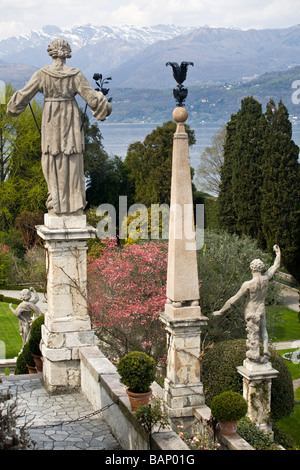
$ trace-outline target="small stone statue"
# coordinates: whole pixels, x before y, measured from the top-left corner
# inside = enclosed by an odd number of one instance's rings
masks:
[[[274,245],[273,249],[276,254],[274,263],[263,275],[264,265],[260,259],[256,259],[251,262],[250,267],[253,276],[252,280],[245,282],[237,293],[226,302],[222,309],[213,313],[213,317],[221,315],[226,311],[248,292],[249,295],[245,309],[245,316],[247,335],[247,348],[246,357],[255,362],[263,363],[268,362],[270,355],[268,348],[268,334],[266,328],[265,299],[268,287],[269,280],[273,277],[280,265],[281,253],[278,245]],[[260,357],[260,331],[262,338],[264,355]]]
[[[60,215],[80,215],[86,205],[85,181],[83,164],[84,138],[81,128],[81,121],[79,109],[75,97],[78,93],[82,97],[91,109],[94,117],[98,120],[104,121],[111,113],[112,107],[102,92],[94,90],[80,70],[66,66],[66,59],[71,57],[71,48],[66,40],[58,38],[53,40],[47,50],[53,61],[53,65],[45,66],[35,72],[27,84],[12,96],[7,106],[7,113],[12,116],[19,116],[38,92],[44,93],[44,103],[41,128],[42,164],[43,173],[47,183],[49,196],[46,205],[49,213]]]
[[[31,313],[34,312],[38,318],[42,313],[36,304],[40,300],[38,295],[33,287],[29,289],[22,289],[20,296],[22,301],[14,311],[11,303],[9,306],[11,311],[18,317],[19,321],[20,334],[22,335],[23,346],[26,344],[30,337],[30,333],[32,321]]]

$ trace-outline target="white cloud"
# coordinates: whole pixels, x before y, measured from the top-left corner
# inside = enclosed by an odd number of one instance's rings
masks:
[[[32,0],[1,0],[0,9],[0,38],[3,38],[41,28],[47,24],[53,24],[62,28],[89,23],[100,25],[129,24],[143,25],[147,26],[161,23],[185,26],[196,26],[206,24],[218,27],[228,27],[235,26],[243,29],[256,28],[282,28],[291,26],[300,22],[297,16],[299,8],[299,0],[225,0],[174,0],[109,0],[105,1],[93,0]]]
[[[21,22],[13,21],[8,21],[0,22],[0,39],[5,38],[12,36],[17,36],[17,35],[30,32],[30,28],[27,28],[25,24]]]

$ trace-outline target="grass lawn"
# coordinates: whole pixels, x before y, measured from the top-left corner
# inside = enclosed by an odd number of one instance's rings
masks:
[[[285,360],[286,363],[289,369],[291,376],[293,380],[296,379],[300,378],[300,362],[299,364],[295,364],[291,361],[289,360]],[[282,356],[286,353],[289,352],[293,352],[299,349],[300,348],[297,348],[295,349],[278,350],[277,352]]]
[[[280,315],[283,321],[279,323],[275,328],[272,337],[273,342],[293,340],[300,340],[300,324],[298,316],[298,312],[287,307],[279,306],[281,307],[275,306],[277,307],[272,307],[266,310],[275,309]]]
[[[22,340],[21,336],[19,332],[19,322],[16,316],[11,312],[9,308],[9,304],[4,302],[0,302],[0,341],[3,341],[5,346],[5,359],[9,359],[13,358],[17,356],[22,347]],[[17,305],[13,305],[15,309]]]
[[[300,340],[300,324],[298,314],[299,313],[286,307],[270,307],[280,313],[282,320],[276,327],[272,336],[272,341],[274,342],[294,340]],[[276,422],[276,426],[284,431],[292,437],[296,445],[300,446],[300,404],[295,404],[293,413],[286,417]],[[300,364],[293,364],[290,360],[285,360],[291,374],[292,380],[300,378]],[[300,387],[295,391],[296,401],[300,402]],[[287,352],[295,351],[297,349],[290,349],[288,350],[278,350],[277,352],[281,355]]]
[[[297,445],[300,446],[300,403],[296,404],[295,405],[294,410],[292,414],[287,417],[283,418],[277,422],[276,421],[276,426],[284,431],[292,437]],[[291,374],[292,380],[300,378],[300,364],[293,364],[290,360],[285,360]],[[277,351],[281,356],[287,352],[291,352],[297,350],[298,349],[280,350]],[[300,387],[295,391],[296,401],[300,402]]]
[[[297,446],[300,446],[300,404],[296,404],[294,408],[294,412],[290,415],[276,422],[276,426],[280,429],[284,431],[292,437]],[[300,389],[298,389],[297,391],[298,401],[300,398]]]

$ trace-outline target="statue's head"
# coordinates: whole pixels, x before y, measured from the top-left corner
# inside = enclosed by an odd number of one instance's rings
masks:
[[[259,259],[254,259],[250,264],[250,268],[252,272],[262,272],[265,268],[264,263]]]
[[[71,48],[69,44],[66,40],[59,38],[57,38],[52,41],[48,47],[47,51],[49,55],[53,58],[71,58]]]
[[[21,299],[24,301],[29,301],[31,297],[31,291],[28,289],[23,289],[20,294]]]

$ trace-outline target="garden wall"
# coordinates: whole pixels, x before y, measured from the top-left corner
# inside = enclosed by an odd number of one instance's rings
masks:
[[[115,367],[102,353],[97,346],[80,348],[81,370],[81,390],[93,407],[95,411],[103,409],[102,415],[115,437],[118,441],[123,449],[128,450],[148,450],[148,437],[142,426],[137,421],[134,414],[131,410],[131,406],[126,392],[126,388],[120,381],[120,377]],[[152,450],[173,451],[188,451],[189,449],[179,436],[170,428],[167,428],[152,436]],[[249,444],[237,434],[233,436],[224,436],[219,433],[217,437],[228,450],[254,450]],[[198,424],[194,429],[200,431],[205,427],[210,417],[210,408],[205,405],[195,409],[195,414]],[[160,398],[161,393],[161,389],[155,382],[153,385],[153,394]]]
[[[94,410],[98,410],[103,409],[102,415],[121,447],[126,450],[148,450],[148,437],[142,426],[138,423],[132,410],[126,391],[126,387],[120,383],[120,377],[116,370],[115,366],[103,355],[99,348],[95,347],[80,348],[81,370],[81,391],[92,405]],[[187,446],[171,428],[167,428],[152,436],[152,450],[166,450],[170,451],[175,450],[190,450]]]

